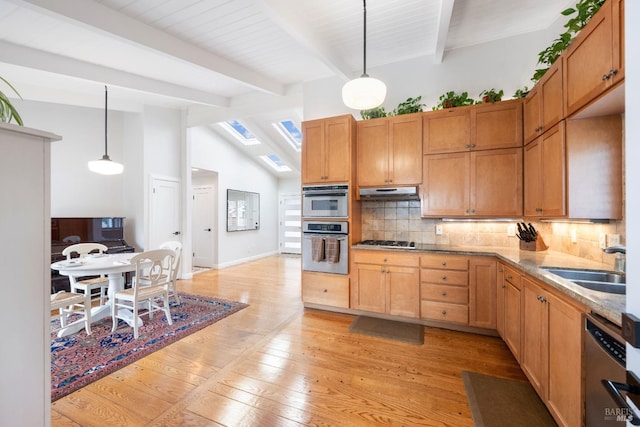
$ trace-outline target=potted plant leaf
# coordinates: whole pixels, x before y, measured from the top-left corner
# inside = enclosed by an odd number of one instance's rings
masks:
[[[522,98],[526,97],[527,93],[528,95],[529,90],[528,86],[523,86],[525,87],[516,90],[513,96],[513,98],[519,99]]]
[[[483,90],[479,95],[481,98],[483,103],[493,103],[501,101],[504,92],[502,89],[498,91],[495,91],[497,90],[493,88],[489,90]]]
[[[362,110],[360,113],[363,120],[366,120],[378,118],[385,117],[388,115],[385,110],[384,107],[380,106],[378,107],[366,110]]]
[[[421,96],[414,98],[409,98],[405,101],[400,103],[390,114],[394,116],[419,112],[422,112],[425,105],[421,103]]]
[[[15,108],[11,103],[8,97],[0,90],[0,122],[9,123],[14,119],[18,125],[23,126],[23,122],[21,117]],[[0,80],[12,89],[15,94],[22,99],[20,95],[16,90],[7,80],[0,76]]]
[[[475,104],[476,101],[468,97],[468,92],[465,91],[458,95],[453,91],[449,91],[439,97],[439,103],[431,109],[434,110],[445,109],[463,106],[467,106]]]

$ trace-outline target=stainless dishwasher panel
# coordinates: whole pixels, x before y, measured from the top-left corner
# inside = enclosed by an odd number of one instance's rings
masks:
[[[624,417],[625,413],[616,403],[602,384],[603,379],[626,383],[626,357],[625,342],[621,335],[621,331],[618,326],[596,315],[585,315],[585,322],[584,368],[585,388],[585,427],[623,426],[627,425],[619,416]]]

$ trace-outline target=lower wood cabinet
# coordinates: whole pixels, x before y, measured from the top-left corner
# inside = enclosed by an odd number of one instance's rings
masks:
[[[349,308],[349,275],[344,275],[302,271],[302,298],[303,302],[343,308]]]
[[[465,256],[433,254],[420,256],[421,274],[420,294],[421,302],[420,317],[424,319],[467,325],[469,321],[469,259]]]
[[[352,250],[351,308],[361,310],[413,318],[419,318],[420,287],[419,278],[419,259],[417,254],[381,251]]]
[[[496,280],[496,263],[495,258],[491,257],[474,256],[469,258],[469,325],[481,328],[492,329],[496,329],[496,290],[495,286]]]
[[[553,292],[544,284],[526,276],[522,277],[522,289],[523,317],[522,330],[523,334],[521,367],[557,422],[561,426],[578,426],[582,424],[583,412],[582,401],[582,314],[586,309]]]

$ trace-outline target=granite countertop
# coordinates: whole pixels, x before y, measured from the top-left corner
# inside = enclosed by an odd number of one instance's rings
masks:
[[[495,247],[487,246],[481,247],[426,244],[417,244],[415,249],[401,249],[380,248],[356,244],[351,248],[356,249],[403,251],[414,253],[445,253],[463,255],[477,255],[496,256],[500,261],[517,268],[579,302],[594,312],[606,318],[616,324],[621,326],[621,314],[625,310],[626,296],[589,290],[540,268],[543,266],[547,267],[578,268],[611,271],[610,267],[602,263],[585,259],[575,256],[548,250],[539,252],[525,251],[514,248]]]

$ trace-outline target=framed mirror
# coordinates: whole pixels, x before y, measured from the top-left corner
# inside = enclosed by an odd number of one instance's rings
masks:
[[[227,231],[237,231],[258,230],[260,227],[260,197],[259,193],[228,189],[227,192]]]

